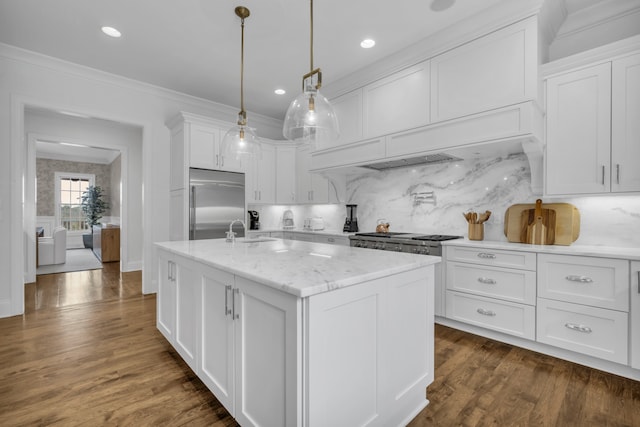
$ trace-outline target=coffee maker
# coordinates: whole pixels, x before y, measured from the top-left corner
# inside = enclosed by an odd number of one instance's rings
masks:
[[[248,210],[250,222],[249,230],[259,230],[260,228],[259,216],[259,212],[254,210]]]
[[[358,232],[357,215],[357,205],[353,204],[346,204],[346,210],[347,214],[345,222],[343,229],[343,232]]]

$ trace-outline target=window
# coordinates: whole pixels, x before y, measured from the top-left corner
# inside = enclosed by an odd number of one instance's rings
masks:
[[[91,174],[83,174],[56,172],[55,176],[56,182],[56,222],[64,227],[69,231],[82,231],[88,229],[85,216],[81,207],[81,197],[84,192],[91,185],[95,185],[95,175]]]

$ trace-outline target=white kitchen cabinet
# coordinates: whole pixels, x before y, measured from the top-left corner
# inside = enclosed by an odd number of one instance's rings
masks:
[[[640,369],[640,261],[633,261],[631,264],[630,301],[630,366],[635,369]]]
[[[189,168],[196,168],[244,172],[247,166],[242,164],[241,160],[230,157],[226,157],[222,151],[221,143],[226,131],[233,125],[211,120],[205,117],[183,112],[166,123],[171,132],[171,155],[170,174],[171,190],[186,188],[189,177]]]
[[[276,147],[276,204],[292,204],[296,202],[296,147],[293,145],[280,145]]]
[[[319,150],[342,145],[361,140],[363,135],[363,128],[362,121],[363,111],[362,90],[361,88],[332,99],[331,103],[338,118],[340,134],[339,138],[334,141],[316,141],[316,149]]]
[[[429,109],[430,61],[424,61],[365,86],[363,90],[363,115],[364,137],[368,138],[375,137],[407,129],[423,126],[429,123]]]
[[[547,195],[564,195],[635,192],[640,191],[640,170],[637,166],[637,160],[640,156],[640,124],[637,119],[640,115],[640,53],[572,71],[550,77],[546,82],[547,104],[546,191]],[[569,164],[571,168],[571,174],[566,173]]]
[[[640,53],[631,56],[613,61],[612,66],[612,134],[611,163],[612,167],[611,180],[611,188],[613,192],[635,192],[640,191],[640,86]]]
[[[608,259],[589,257],[548,254],[538,254],[538,263],[537,341],[607,360],[623,364],[628,364],[629,264],[627,260]]]
[[[594,193],[610,192],[611,108],[611,63],[604,63],[547,79],[547,120],[546,177],[545,182],[546,194],[551,195]]]
[[[487,250],[483,248],[446,246],[444,250],[446,272],[445,276],[446,286],[445,302],[447,318],[486,328],[532,340],[535,338],[536,270],[536,253],[498,250]]]
[[[196,371],[197,340],[198,328],[198,313],[196,309],[199,289],[199,280],[193,269],[189,267],[188,262],[179,257],[171,256],[159,251],[158,265],[159,269],[159,293],[157,303],[157,327],[191,368]]]
[[[536,18],[529,18],[483,36],[446,52],[431,59],[431,123],[464,116],[538,98],[538,31]]]
[[[158,251],[158,282],[157,305],[157,319],[156,324],[157,328],[172,345],[175,341],[175,313],[176,309],[175,304],[176,299],[175,282],[175,263],[172,257],[162,251]]]
[[[262,143],[260,157],[251,160],[248,165],[245,178],[246,198],[247,203],[251,203],[274,204],[276,200],[276,150],[274,146],[266,143]]]
[[[310,173],[311,165],[311,146],[301,146],[296,149],[296,203],[302,203],[325,204],[329,202],[329,183],[327,179],[315,173]]]

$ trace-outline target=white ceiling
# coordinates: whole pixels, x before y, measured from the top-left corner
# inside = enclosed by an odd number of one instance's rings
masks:
[[[250,9],[252,15],[245,21],[245,104],[247,110],[282,120],[289,103],[301,89],[301,76],[309,70],[309,4],[308,0],[60,0],[0,0],[0,42],[228,105],[239,107],[240,37],[240,20],[234,13],[235,6],[244,5]],[[325,85],[353,72],[499,2],[524,0],[377,0],[315,0],[314,5],[315,66],[322,67]],[[102,25],[114,26],[124,34],[120,39],[109,38],[100,31]],[[363,38],[374,38],[378,44],[372,49],[364,50],[358,45]],[[288,93],[277,97],[273,91],[283,87]],[[451,8],[434,12],[451,3]]]

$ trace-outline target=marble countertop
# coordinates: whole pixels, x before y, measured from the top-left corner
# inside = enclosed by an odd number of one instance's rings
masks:
[[[311,230],[300,228],[287,229],[277,228],[264,228],[266,229],[254,230],[247,230],[248,234],[254,233],[277,232],[291,232],[312,234],[319,235],[324,235],[334,237],[346,237],[357,234],[354,232],[344,232],[340,229],[331,229],[315,230]]]
[[[503,241],[483,241],[469,240],[466,238],[442,242],[443,246],[466,246],[490,249],[522,251],[530,252],[556,254],[570,255],[591,256],[632,260],[640,260],[640,248],[617,247],[607,246],[596,246],[580,245],[576,244],[568,246],[556,245],[537,245],[518,243],[514,243]]]
[[[439,263],[440,257],[391,252],[345,246],[272,238],[267,241],[263,239],[237,238],[233,244],[222,239],[162,242],[155,244],[173,253],[266,285],[300,297],[306,297],[414,269]]]

